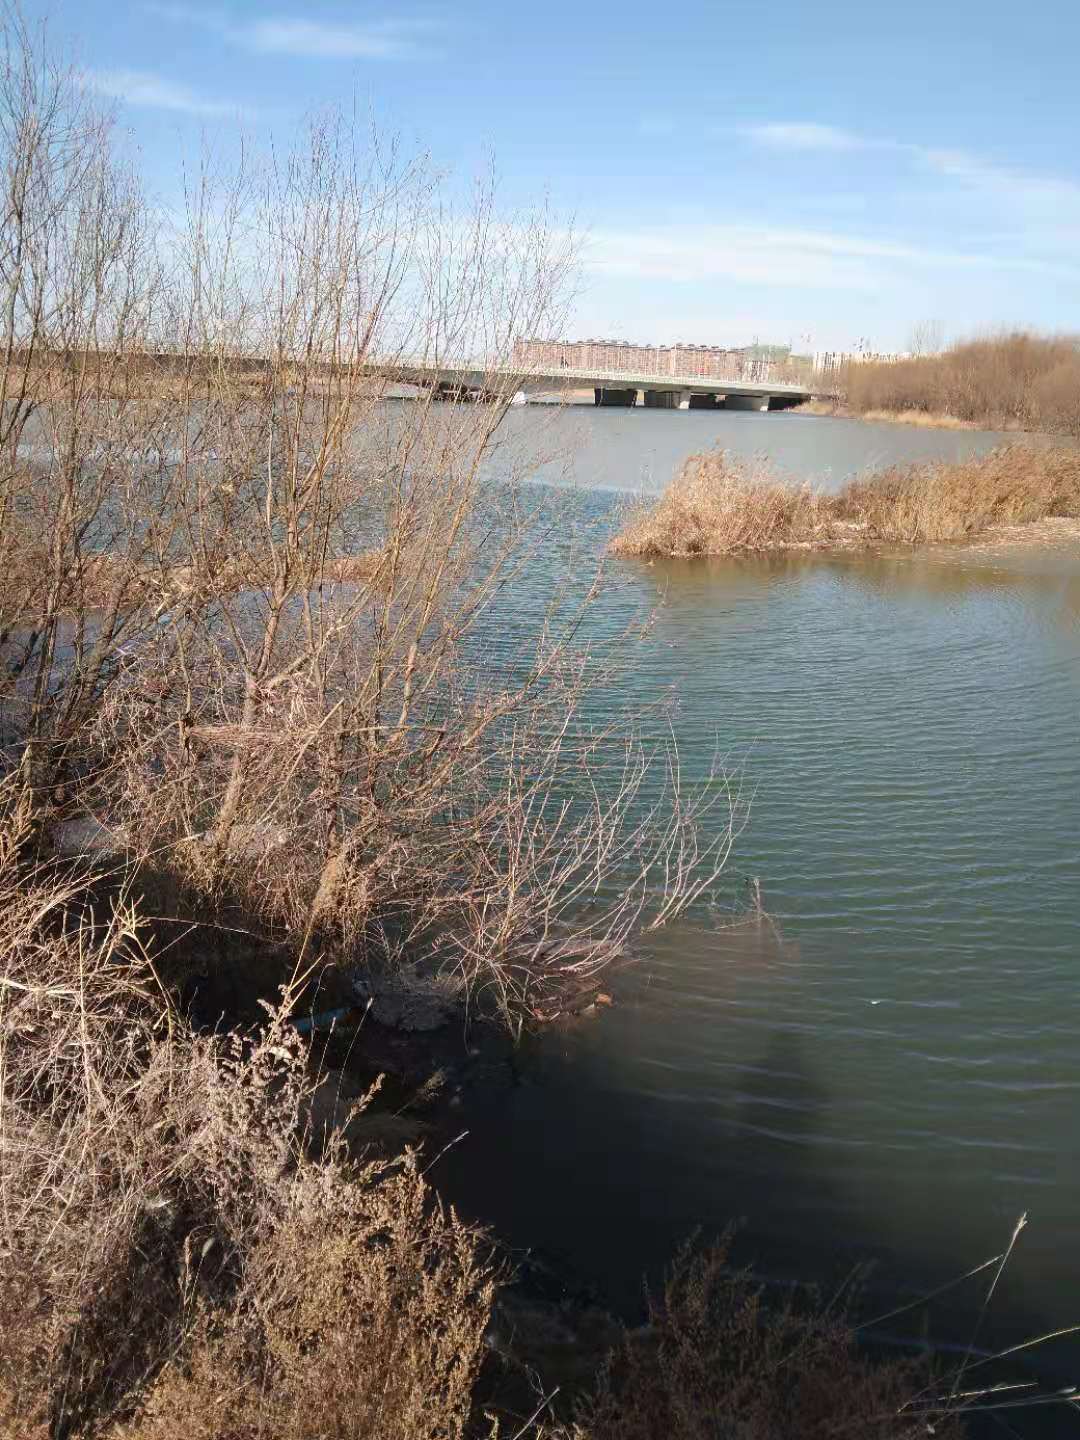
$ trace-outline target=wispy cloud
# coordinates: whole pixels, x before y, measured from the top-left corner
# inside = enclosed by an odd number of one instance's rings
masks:
[[[222,10],[191,5],[178,0],[151,0],[143,7],[150,13],[174,23],[190,25],[215,33],[232,44],[249,52],[307,58],[346,60],[366,59],[391,60],[418,58],[428,53],[425,46],[437,29],[430,21],[394,19],[339,23],[323,21],[307,15],[273,14],[247,20],[234,19]]]
[[[1073,242],[1080,231],[1080,183],[1069,178],[1023,171],[985,160],[962,151],[927,148],[918,150],[920,157],[931,170],[955,182],[969,191],[978,193],[989,199],[1014,218],[1043,224],[1059,235],[1067,230]]]
[[[1052,256],[1071,265],[1080,238],[1080,181],[1067,177],[1041,174],[1010,166],[961,150],[867,135],[811,121],[741,124],[735,131],[753,144],[798,152],[841,153],[870,152],[891,157],[905,172],[909,182],[920,179],[937,187],[924,198],[928,210],[942,199],[941,181],[948,182],[968,207],[967,218],[982,226],[985,240],[991,242],[995,226],[999,245],[1019,258],[1026,255]]]
[[[768,287],[876,292],[886,290],[900,273],[914,271],[972,269],[1015,271],[1080,276],[1076,267],[1028,257],[991,254],[915,245],[870,237],[746,223],[681,225],[592,232],[585,263],[600,273],[638,280],[691,282],[724,281]]]
[[[880,148],[891,148],[894,142],[869,139],[850,131],[830,125],[807,121],[785,121],[737,126],[738,133],[756,143],[774,148],[805,151],[847,152]]]
[[[84,70],[82,79],[87,88],[135,107],[160,109],[207,118],[241,115],[246,112],[245,107],[234,101],[207,97],[187,86],[151,72],[127,69]]]
[[[870,136],[813,121],[788,121],[738,125],[736,132],[753,143],[773,148],[807,152],[891,152],[916,166],[1011,205],[1020,204],[1025,209],[1061,219],[1063,207],[1080,213],[1080,183],[1070,179],[1036,174],[1005,166],[962,150],[923,145],[898,139]]]

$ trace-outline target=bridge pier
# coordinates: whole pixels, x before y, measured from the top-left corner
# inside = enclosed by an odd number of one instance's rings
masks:
[[[633,407],[637,402],[637,388],[616,388],[597,386],[594,390],[594,402],[596,406],[619,407]]]
[[[730,410],[764,412],[769,410],[769,396],[762,395],[728,394],[725,398],[724,408]]]

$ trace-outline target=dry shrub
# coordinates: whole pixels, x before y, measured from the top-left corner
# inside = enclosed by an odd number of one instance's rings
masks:
[[[690,458],[654,507],[635,515],[611,545],[614,553],[647,557],[709,555],[758,550],[863,545],[885,542],[922,543],[970,539],[996,527],[1028,524],[1045,518],[1080,516],[1080,450],[1014,444],[962,462],[930,462],[892,469],[850,482],[835,494],[787,485],[739,465],[720,451]]]
[[[602,678],[582,636],[590,602],[571,561],[512,653],[488,640],[510,628],[497,608],[510,583],[560,527],[551,498],[526,484],[539,459],[499,438],[519,378],[507,368],[516,335],[559,328],[573,252],[566,231],[542,211],[500,221],[490,183],[479,185],[466,216],[453,213],[426,161],[358,130],[349,113],[323,114],[265,159],[242,149],[233,168],[210,163],[181,188],[185,208],[164,227],[117,148],[91,91],[0,1],[0,196],[13,222],[0,237],[0,773],[19,771],[42,814],[93,824],[196,899],[207,922],[240,923],[291,948],[286,964],[381,965],[476,994],[515,1023],[557,1012],[646,925],[672,918],[707,889],[726,859],[731,829],[701,822],[728,794],[708,782],[687,794],[673,744],[642,745],[636,725],[589,724],[585,695]],[[407,403],[386,404],[387,389],[420,358],[438,373],[473,368],[484,355],[480,404],[440,404],[434,384]]]
[[[308,1176],[294,1191],[289,1212],[246,1258],[242,1288],[225,1315],[202,1309],[186,1349],[161,1372],[136,1419],[116,1432],[127,1440],[246,1440],[267,1434],[286,1440],[451,1440],[465,1431],[492,1297],[492,1275],[478,1262],[475,1234],[433,1207],[413,1160],[391,1173],[353,1177],[332,1167]]]
[[[915,412],[952,417],[989,428],[1014,426],[1080,435],[1080,348],[1073,337],[1042,337],[1028,333],[1014,332],[956,344],[945,351],[901,360],[850,364],[840,381],[844,400],[849,409],[861,414],[877,411]]]
[[[99,918],[89,878],[27,856],[31,803],[10,779],[0,789],[0,1432],[18,1440],[102,1433],[127,1420],[132,1434],[264,1434],[282,1435],[457,1436],[463,1427],[491,1299],[491,1277],[480,1258],[480,1238],[433,1203],[410,1155],[397,1162],[350,1161],[332,1136],[313,1160],[304,1146],[303,1118],[310,1087],[305,1049],[279,1009],[254,1036],[195,1037],[171,1009],[140,943],[139,917],[127,905]],[[229,1426],[211,1402],[228,1376]]]
[[[770,1306],[748,1272],[729,1268],[727,1242],[703,1251],[684,1250],[672,1268],[661,1298],[651,1297],[648,1329],[629,1333],[603,1370],[597,1389],[582,1407],[577,1425],[552,1440],[792,1440],[909,1440],[926,1434],[926,1424],[907,1408],[926,1382],[925,1370],[910,1362],[879,1363],[859,1351],[849,1321],[818,1302],[789,1299]],[[934,1433],[941,1440],[961,1434],[958,1421],[936,1417]]]

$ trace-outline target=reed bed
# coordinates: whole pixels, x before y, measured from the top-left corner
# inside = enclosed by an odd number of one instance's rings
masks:
[[[971,540],[999,527],[1025,525],[1050,518],[1080,516],[1080,450],[1018,444],[999,447],[980,457],[958,462],[934,462],[898,467],[852,480],[835,494],[788,482],[769,471],[761,461],[746,465],[719,449],[689,458],[656,503],[639,507],[610,545],[614,554],[649,558],[702,556],[789,549],[821,549],[894,543],[917,544]]]
[[[872,409],[858,412],[837,400],[811,400],[793,408],[799,415],[822,416],[851,419],[855,418],[878,423],[901,424],[928,429],[975,430],[981,428],[976,422],[962,419],[944,412],[933,412],[910,408],[902,409]],[[1017,424],[1000,424],[999,429],[1022,429]]]

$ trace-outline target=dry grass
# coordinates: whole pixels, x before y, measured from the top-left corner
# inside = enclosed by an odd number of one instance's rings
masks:
[[[838,401],[811,400],[792,408],[792,414],[841,418],[857,418],[873,422],[908,425],[920,428],[959,430],[976,430],[981,427],[974,422],[960,419],[953,415],[909,409],[905,410],[891,410],[881,409],[858,412]],[[1000,428],[1019,428],[1004,426]]]
[[[649,1328],[631,1333],[606,1364],[595,1392],[584,1404],[576,1426],[552,1434],[551,1440],[776,1440],[912,1440],[929,1432],[925,1421],[912,1411],[912,1401],[926,1383],[926,1370],[910,1362],[876,1363],[859,1351],[846,1316],[811,1299],[787,1299],[769,1306],[750,1274],[730,1267],[726,1244],[703,1251],[684,1250],[672,1268],[662,1296],[650,1298]],[[932,1432],[941,1440],[953,1440],[964,1432],[957,1416],[935,1414]]]
[[[647,557],[713,555],[765,550],[846,547],[894,542],[911,544],[971,540],[1001,527],[1026,525],[1051,517],[1080,516],[1080,451],[1013,444],[964,462],[933,462],[895,468],[850,482],[834,495],[773,479],[759,467],[747,468],[719,450],[690,458],[655,505],[641,508],[612,543],[614,553]]]
[[[1080,347],[1073,337],[1045,337],[1024,333],[1009,333],[954,345],[945,351],[897,361],[849,365],[841,378],[842,400],[849,411],[866,416],[925,414],[933,424],[957,422],[992,429],[1014,428],[1080,435]]]
[[[171,1008],[141,943],[143,925],[128,905],[99,917],[88,881],[58,866],[26,860],[29,806],[10,780],[0,790],[0,1430],[6,1440],[105,1434],[151,1440],[210,1436],[393,1440],[452,1440],[464,1433],[493,1293],[482,1237],[441,1211],[408,1153],[395,1163],[348,1158],[342,1140],[320,1138],[315,1159],[305,1142],[304,1117],[311,1087],[305,1049],[278,1009],[251,1038],[199,1038]]]
[[[374,1184],[328,1168],[317,1186],[301,1192],[280,1222],[246,1257],[244,1283],[235,1301],[222,1311],[203,1306],[193,1321],[188,1343],[151,1384],[133,1421],[116,1429],[116,1440],[253,1440],[266,1435],[288,1440],[445,1440],[465,1434],[493,1293],[491,1276],[477,1261],[475,1236],[453,1219],[440,1216],[413,1164]]]
[[[781,548],[813,539],[829,524],[824,499],[809,487],[782,484],[762,466],[748,467],[732,460],[722,449],[689,457],[656,504],[642,506],[612,543],[613,553],[648,557],[705,555]]]
[[[959,430],[970,430],[979,428],[974,422],[960,419],[946,413],[924,412],[910,409],[905,411],[887,410],[869,410],[861,417],[869,421],[910,425],[920,428],[933,428]]]

